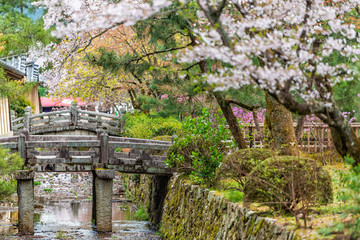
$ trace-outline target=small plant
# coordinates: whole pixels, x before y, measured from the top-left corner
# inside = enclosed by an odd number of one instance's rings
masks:
[[[191,179],[200,184],[204,183],[211,187],[216,183],[216,171],[220,165],[224,155],[232,144],[229,130],[225,128],[226,122],[224,118],[221,118],[219,114],[214,115],[214,121],[212,121],[212,115],[205,109],[203,109],[201,117],[195,118],[189,118],[184,121],[183,126],[183,131],[178,139],[176,137],[174,144],[169,149],[167,153],[167,163],[170,167],[177,168],[178,171],[188,173]]]
[[[61,230],[59,230],[55,238],[58,239],[65,239],[66,237],[63,231]]]
[[[140,206],[136,212],[135,212],[134,216],[136,220],[144,221],[148,220],[148,214],[146,209],[145,206]]]
[[[40,186],[41,184],[41,182],[39,181],[34,181],[34,185],[36,186]]]
[[[42,190],[45,192],[50,193],[54,192],[53,191],[53,189],[51,188],[46,188]]]

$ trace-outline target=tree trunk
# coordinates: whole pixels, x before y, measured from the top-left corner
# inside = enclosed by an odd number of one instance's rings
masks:
[[[231,132],[236,142],[239,149],[243,149],[247,147],[243,134],[242,130],[240,129],[236,118],[230,105],[225,100],[220,92],[213,92],[213,94],[218,103],[220,107],[229,126]]]
[[[220,92],[213,92],[213,95],[217,101],[223,113],[227,123],[229,126],[231,132],[239,149],[242,149],[247,148],[243,133],[239,126],[236,118],[229,103],[226,102],[226,101]],[[208,72],[208,68],[205,61],[200,61],[199,64],[200,69],[203,74]]]
[[[273,149],[279,150],[279,155],[290,155],[297,156],[299,153],[299,151],[294,129],[292,116],[290,111],[288,110],[270,95],[267,92],[265,96],[266,100],[266,124],[269,130],[270,134],[270,140],[272,140],[271,145],[275,148]]]

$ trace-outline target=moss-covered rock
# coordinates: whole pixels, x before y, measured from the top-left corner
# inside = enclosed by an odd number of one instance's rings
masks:
[[[296,157],[297,156],[278,156],[267,159],[257,166],[253,170],[247,177],[244,188],[244,201],[248,203],[253,202],[263,203],[271,207],[280,208],[286,210],[290,210],[301,205],[307,204],[311,205],[331,203],[333,196],[331,179],[327,171],[323,169],[321,164],[312,159]]]
[[[218,172],[219,176],[223,178],[229,178],[233,179],[240,184],[242,188],[246,177],[252,170],[252,169],[258,165],[267,158],[272,157],[274,153],[270,149],[252,148],[242,149],[235,152],[229,155],[224,159]]]

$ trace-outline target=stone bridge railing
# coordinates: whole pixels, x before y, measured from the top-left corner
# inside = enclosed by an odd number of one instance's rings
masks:
[[[108,136],[103,130],[98,130],[97,136],[92,136],[84,135],[80,136],[72,135],[30,135],[28,130],[23,130],[19,136],[0,138],[0,144],[5,148],[9,148],[14,152],[18,151],[25,162],[25,166],[29,169],[40,172],[88,172],[98,168],[113,169],[120,172],[131,173],[157,174],[162,175],[171,174],[172,170],[165,164],[166,156],[166,152],[171,145],[171,142],[154,140],[138,139]]]
[[[71,106],[70,110],[59,111],[43,113],[35,115],[31,115],[31,107],[26,107],[24,117],[17,118],[12,114],[11,120],[12,129],[15,135],[19,134],[20,131],[27,128],[31,134],[41,134],[67,131],[80,130],[84,130],[92,132],[96,132],[97,129],[102,129],[110,135],[118,135],[122,130],[122,123],[120,117],[114,115],[90,111],[78,110],[76,101]]]

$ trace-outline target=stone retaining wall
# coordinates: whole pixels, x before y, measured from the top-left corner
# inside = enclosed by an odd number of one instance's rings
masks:
[[[257,216],[256,212],[244,208],[240,205],[229,201],[220,196],[216,195],[214,191],[210,191],[199,186],[189,184],[178,177],[173,177],[169,183],[169,190],[166,197],[163,209],[163,213],[160,225],[160,231],[165,239],[217,239],[221,240],[228,239],[266,239],[282,239],[286,240],[301,239],[298,235],[277,223],[276,220]],[[151,183],[151,177],[143,176],[136,178],[136,183],[132,182],[132,177],[125,177],[124,181],[127,185],[128,193],[137,198],[143,204],[149,204],[149,194]]]

